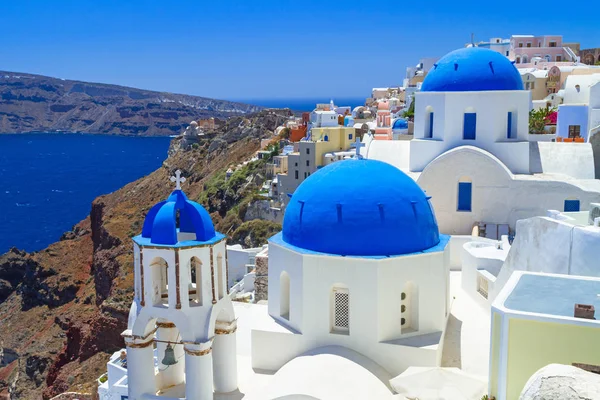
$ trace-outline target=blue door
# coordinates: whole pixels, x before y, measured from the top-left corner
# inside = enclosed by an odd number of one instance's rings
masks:
[[[471,211],[472,193],[472,182],[459,182],[458,187],[458,202],[457,211]]]
[[[576,212],[580,211],[580,201],[578,200],[565,200],[564,205],[564,212]]]
[[[463,139],[468,140],[475,140],[476,138],[476,113],[465,113],[464,116],[464,124]]]

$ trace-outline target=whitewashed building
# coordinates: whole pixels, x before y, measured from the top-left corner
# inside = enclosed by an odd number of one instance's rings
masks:
[[[382,367],[393,377],[410,366],[435,366],[440,364],[443,334],[449,312],[449,266],[448,237],[439,234],[435,217],[429,199],[412,179],[389,164],[373,160],[353,159],[337,162],[322,168],[302,183],[292,196],[284,218],[283,231],[269,240],[269,293],[268,312],[274,323],[256,324],[252,334],[252,365],[255,369],[277,371],[290,361],[307,353],[319,354],[321,348],[339,346],[360,354]]]

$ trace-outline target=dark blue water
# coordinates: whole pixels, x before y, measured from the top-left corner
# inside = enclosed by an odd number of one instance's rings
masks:
[[[326,97],[321,98],[283,99],[242,99],[236,100],[249,104],[272,108],[289,108],[295,111],[310,111],[314,110],[317,103],[325,103],[329,104],[330,100],[334,100],[335,105],[340,106],[351,106],[352,108],[364,105],[366,95],[365,97],[341,98],[324,98]]]
[[[139,138],[101,135],[65,134],[11,134],[0,136],[0,255],[13,246],[30,251],[39,250],[58,240],[62,234],[88,215],[94,198],[102,194],[113,192],[128,183],[148,174],[158,168],[166,158],[170,138]]]

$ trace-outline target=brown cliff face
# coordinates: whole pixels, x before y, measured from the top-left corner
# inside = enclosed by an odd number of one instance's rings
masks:
[[[4,366],[0,359],[0,397],[9,395],[11,399],[47,399],[65,391],[95,392],[95,381],[105,370],[108,356],[124,346],[120,333],[125,329],[133,292],[133,262],[131,237],[140,233],[144,216],[151,206],[167,197],[173,189],[169,179],[178,168],[187,179],[183,188],[190,199],[204,202],[212,214],[217,230],[224,232],[231,229],[228,210],[237,207],[249,190],[247,186],[232,188],[240,195],[234,196],[220,192],[210,196],[211,207],[205,193],[206,183],[221,175],[229,167],[247,159],[260,147],[260,139],[271,135],[275,128],[287,119],[288,112],[278,113],[263,111],[248,118],[234,116],[217,133],[199,139],[195,145],[183,146],[181,137],[173,140],[168,157],[161,168],[113,193],[99,197],[92,204],[90,216],[76,225],[58,241],[42,251],[30,254],[13,250],[0,258],[0,307],[0,346],[17,353],[18,358]]]
[[[0,71],[0,133],[16,133],[36,131],[57,131],[116,134],[143,136],[176,135],[182,132],[189,122],[196,119],[212,117],[225,118],[259,111],[261,107],[234,102],[184,95],[151,91],[113,85],[66,80],[37,75]]]

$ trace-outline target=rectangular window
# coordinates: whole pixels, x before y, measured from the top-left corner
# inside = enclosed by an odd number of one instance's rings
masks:
[[[348,289],[338,288],[333,288],[333,317],[332,315],[333,322],[333,328],[332,330],[338,333],[347,333],[349,330],[349,294]]]
[[[529,41],[527,44],[527,48],[531,48],[531,44]]]
[[[557,43],[555,42],[550,42],[549,45],[549,47],[556,47],[557,45]]]
[[[464,113],[463,140],[476,140],[476,113]]]
[[[352,136],[354,135],[350,134],[348,136],[349,141],[350,140],[352,140]]]
[[[523,43],[519,43],[518,46],[520,48],[524,47],[523,46]]]
[[[565,200],[564,203],[564,212],[579,212],[580,210],[580,201],[578,200]]]
[[[307,172],[304,172],[304,179],[308,178],[307,177]]]
[[[505,56],[508,57],[509,55],[509,51],[506,51],[506,52]]]
[[[310,150],[308,147],[306,150],[306,154],[310,154]]]
[[[513,119],[513,114],[512,112],[508,112],[507,123],[507,137],[508,139],[512,139],[513,137],[512,127]]]
[[[559,62],[563,61],[562,60],[562,56],[561,55],[557,55],[556,57],[556,61]]]
[[[472,182],[459,182],[458,187],[458,202],[457,211],[462,211],[469,212],[471,211],[472,193]]]
[[[306,166],[308,167],[310,163],[309,164],[309,160],[306,160]]]
[[[295,179],[297,180],[299,177],[299,172],[297,169],[295,172]]]
[[[568,131],[569,137],[570,138],[575,138],[580,137],[580,125],[569,125]]]

